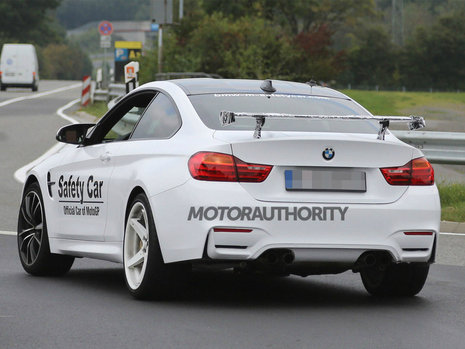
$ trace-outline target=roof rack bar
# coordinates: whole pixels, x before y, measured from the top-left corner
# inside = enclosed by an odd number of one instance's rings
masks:
[[[243,112],[221,111],[220,114],[220,121],[223,127],[229,125],[235,122],[237,118],[256,118],[256,125],[254,134],[254,138],[261,138],[261,129],[265,122],[265,119],[295,119],[302,118],[307,119],[330,120],[374,120],[378,121],[380,125],[380,129],[378,133],[378,139],[384,140],[386,131],[389,126],[390,122],[403,122],[408,123],[409,130],[415,130],[420,129],[426,126],[424,118],[420,116],[393,116],[349,115],[303,115],[295,114],[273,113],[259,113]]]

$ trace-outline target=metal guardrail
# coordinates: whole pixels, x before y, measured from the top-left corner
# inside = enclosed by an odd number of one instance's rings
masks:
[[[419,149],[423,152],[430,162],[441,164],[450,164],[465,165],[465,133],[451,132],[416,131],[412,132],[408,131],[404,131],[390,130],[394,135],[401,140]]]
[[[166,73],[156,73],[155,75],[155,79],[158,80],[181,79],[179,78],[213,78],[220,79],[223,77],[222,76],[218,74],[199,72],[168,72]]]
[[[93,92],[93,100],[96,101],[100,101],[107,102],[111,100],[120,96],[124,96],[126,93],[126,88],[124,84],[120,84],[112,83],[113,84],[109,84],[108,89],[95,89]]]
[[[93,100],[96,101],[102,101],[106,102],[108,98],[108,90],[98,89],[96,89],[93,94]]]
[[[110,83],[108,87],[108,100],[110,100],[120,96],[124,96],[126,93],[126,88],[125,84]]]

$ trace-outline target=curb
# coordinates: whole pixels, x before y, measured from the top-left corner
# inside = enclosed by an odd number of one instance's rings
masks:
[[[465,234],[465,223],[463,222],[462,222],[461,222],[441,221],[440,226],[440,231],[443,232],[457,233],[461,234]]]

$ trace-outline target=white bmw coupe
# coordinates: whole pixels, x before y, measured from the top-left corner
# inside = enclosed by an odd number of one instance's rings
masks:
[[[440,204],[432,167],[421,151],[402,142],[388,131],[391,122],[406,123],[411,130],[424,127],[422,117],[374,116],[352,99],[334,90],[309,84],[269,80],[180,79],[146,84],[127,94],[96,124],[73,124],[58,130],[57,140],[68,145],[31,170],[25,183],[18,221],[18,246],[21,263],[27,272],[34,275],[57,275],[67,273],[76,257],[87,257],[123,263],[128,291],[138,299],[163,295],[194,266],[230,268],[249,273],[269,273],[283,275],[335,274],[350,270],[360,273],[364,286],[370,294],[380,296],[413,296],[422,289],[435,256],[440,220]]]

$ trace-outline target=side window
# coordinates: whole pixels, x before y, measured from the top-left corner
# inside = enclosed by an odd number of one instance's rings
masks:
[[[167,139],[174,135],[181,126],[181,121],[176,109],[170,99],[161,93],[159,93],[146,110],[136,127],[130,139]]]
[[[137,122],[144,111],[145,107],[138,106],[134,106],[128,111],[123,115],[109,131],[105,134],[103,138],[103,142],[109,142],[117,140],[124,140],[128,139]]]
[[[154,91],[146,91],[131,97],[119,105],[114,107],[115,109],[109,112],[98,126],[91,136],[91,144],[103,143],[127,140],[133,131],[141,116],[156,94]]]

